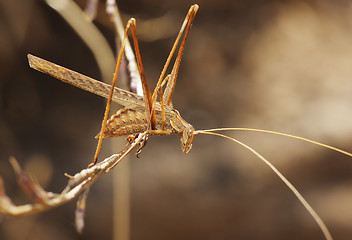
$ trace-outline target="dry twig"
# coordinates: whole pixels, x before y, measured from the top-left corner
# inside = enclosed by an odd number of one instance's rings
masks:
[[[93,166],[93,167],[84,169],[70,178],[66,186],[61,193],[57,194],[45,191],[33,177],[22,171],[17,161],[13,158],[9,159],[17,176],[17,181],[31,199],[33,203],[22,205],[15,205],[7,195],[4,188],[2,179],[0,177],[0,214],[14,216],[25,216],[48,210],[66,203],[76,198],[86,191],[94,184],[96,180],[109,171],[114,167],[140,143],[144,140],[147,134],[140,134],[137,138],[124,149],[118,153],[111,156]],[[82,197],[78,204],[78,211],[84,210]],[[76,218],[76,222],[84,220]],[[87,196],[83,195],[83,199]],[[82,218],[85,214],[81,214]]]

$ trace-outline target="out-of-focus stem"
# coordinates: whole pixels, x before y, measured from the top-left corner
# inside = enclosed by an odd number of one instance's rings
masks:
[[[126,43],[125,50],[125,54],[127,61],[128,62],[127,67],[130,73],[130,85],[131,91],[136,93],[142,96],[143,92],[141,83],[140,78],[138,67],[136,63],[135,56],[132,49],[131,45],[128,40]],[[107,5],[106,10],[114,24],[116,33],[117,33],[120,40],[122,40],[124,36],[124,32],[125,32],[121,17],[119,13],[118,7],[114,0],[107,0]]]
[[[104,37],[92,22],[90,22],[85,12],[82,11],[76,3],[71,0],[46,0],[47,4],[59,13],[69,24],[85,43],[92,52],[97,62],[99,68],[101,72],[102,77],[105,82],[111,81],[112,76],[114,69],[115,58],[111,49],[108,43]]]
[[[126,161],[114,172],[113,179],[113,197],[114,201],[113,208],[113,217],[114,221],[113,226],[113,240],[130,240],[130,188],[130,161]],[[120,72],[125,74],[122,76],[126,81],[125,85],[128,85],[131,91],[140,95],[143,95],[143,91],[138,68],[136,63],[135,56],[132,50],[130,43],[127,38],[127,40],[124,51],[127,62],[128,75],[126,70]],[[120,51],[120,43],[124,37],[125,29],[115,0],[107,0],[106,5],[106,11],[114,25],[116,36],[116,49]],[[122,147],[122,142],[114,138],[111,142],[111,149],[113,152]]]

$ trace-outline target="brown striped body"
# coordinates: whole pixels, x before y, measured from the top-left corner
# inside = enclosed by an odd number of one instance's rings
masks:
[[[148,121],[146,117],[145,111],[132,109],[128,108],[122,108],[108,119],[106,127],[103,136],[105,138],[130,135],[144,132],[148,130]],[[156,116],[157,121],[156,122],[156,130],[165,130],[171,134],[177,134],[177,130],[173,129],[170,123],[170,119],[171,119],[170,115],[166,115],[166,120],[165,124],[164,129],[162,129],[162,117],[161,112],[158,112]]]
[[[178,111],[174,110],[173,109],[171,113],[165,114],[165,122],[163,127],[162,113],[158,111],[156,113],[156,122],[155,129],[148,129],[148,120],[146,117],[145,111],[128,108],[122,108],[110,117],[108,120],[104,131],[103,138],[115,137],[120,136],[126,136],[141,133],[148,131],[148,135],[169,135],[174,134],[182,136],[181,141],[181,145],[183,152],[188,153],[192,146],[192,142],[194,137],[194,127],[184,120],[180,115]],[[101,134],[99,132],[98,136]]]

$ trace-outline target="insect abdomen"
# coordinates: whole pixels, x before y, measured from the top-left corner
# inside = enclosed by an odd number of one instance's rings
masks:
[[[119,136],[129,135],[143,132],[147,130],[147,122],[146,117],[144,112],[138,110],[123,108],[118,111],[118,112],[114,114],[108,119],[106,127],[102,138],[114,137]]]

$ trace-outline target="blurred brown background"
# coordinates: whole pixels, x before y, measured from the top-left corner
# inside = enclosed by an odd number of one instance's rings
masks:
[[[258,1],[205,0],[197,2],[200,6],[187,43],[174,96],[174,107],[197,129],[224,127],[249,127],[274,130],[306,137],[352,151],[352,13],[352,2],[327,0],[313,1]],[[139,158],[131,157],[131,239],[323,239],[323,235],[312,218],[289,190],[270,169],[249,152],[231,142],[209,136],[196,136],[191,153],[184,155],[181,150],[178,136],[170,137],[152,137]],[[66,183],[65,172],[73,174],[87,165],[93,157],[96,143],[94,136],[98,132],[104,109],[104,99],[62,83],[55,79],[28,68],[26,54],[31,53],[97,79],[101,79],[97,65],[90,51],[66,22],[43,1],[27,0],[0,0],[0,174],[4,179],[7,192],[18,205],[29,201],[16,183],[8,158],[14,155],[24,168],[37,177],[48,191],[60,192]],[[352,159],[341,154],[306,143],[281,137],[259,133],[227,132],[232,136],[244,141],[273,162],[301,192],[321,216],[336,239],[352,239]],[[94,185],[89,195],[85,232],[80,236],[76,234],[73,226],[75,202],[68,204],[48,212],[21,219],[0,217],[0,239],[10,240],[29,239],[113,239],[113,219],[112,174],[108,174]],[[143,61],[149,83],[153,88],[188,8],[194,2],[182,1],[127,0],[118,2],[125,21],[132,16],[136,18]],[[114,31],[104,12],[104,2],[99,3],[100,9],[96,24],[114,47]],[[143,23],[164,16],[167,27],[143,28]],[[79,6],[85,7],[86,1],[78,1]],[[105,147],[102,157],[110,154]]]

